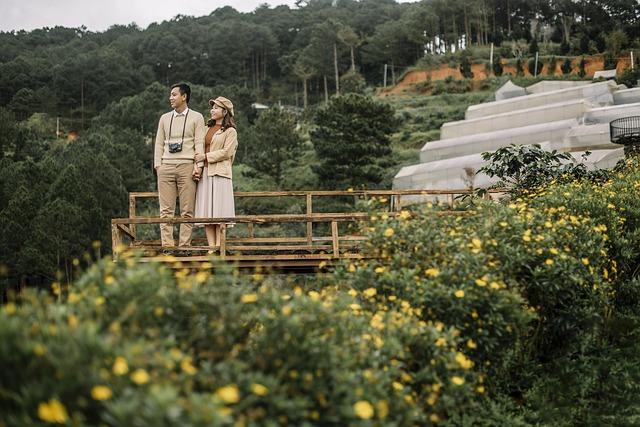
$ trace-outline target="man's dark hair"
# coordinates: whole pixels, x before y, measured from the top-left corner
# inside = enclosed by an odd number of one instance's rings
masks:
[[[181,95],[185,95],[186,93],[186,103],[188,104],[190,100],[190,98],[191,90],[189,85],[185,83],[180,83],[178,84],[174,84],[170,89],[179,88]]]

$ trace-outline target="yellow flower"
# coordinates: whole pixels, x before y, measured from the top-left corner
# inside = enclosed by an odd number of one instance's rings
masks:
[[[464,378],[463,378],[459,376],[453,376],[451,379],[452,383],[459,386],[464,384],[465,382]]]
[[[351,274],[352,273],[356,271],[356,268],[354,264],[352,262],[350,265],[349,263],[348,270]]]
[[[436,340],[435,345],[438,347],[442,347],[446,345],[446,340],[444,338],[440,337]]]
[[[47,348],[42,344],[41,343],[37,343],[34,347],[34,352],[37,356],[42,357],[47,352]]]
[[[551,259],[547,259],[545,262],[546,265],[553,265],[554,261]]]
[[[164,308],[162,307],[155,307],[154,310],[154,315],[157,317],[162,317],[164,313]]]
[[[97,385],[92,388],[91,393],[92,398],[95,400],[101,401],[110,399],[112,396],[112,392],[110,388],[106,386],[102,385]]]
[[[458,351],[455,358],[457,363],[464,369],[469,369],[473,366],[473,362],[469,359],[463,354],[459,352]]]
[[[472,251],[473,253],[477,253],[480,252],[482,246],[482,242],[481,240],[477,238],[473,238],[470,247],[471,245]]]
[[[116,283],[115,278],[113,276],[109,275],[110,276],[105,277],[104,281],[105,285],[112,285]]]
[[[380,314],[376,313],[371,319],[370,324],[373,328],[381,330],[382,329],[384,329],[385,325],[383,321],[382,317]]]
[[[283,315],[288,316],[291,314],[292,310],[291,306],[290,305],[286,305],[284,306],[283,306],[281,311]]]
[[[508,224],[507,222],[503,221],[498,224],[502,227],[506,227]]]
[[[471,339],[470,338],[467,342],[467,347],[471,349],[475,349],[477,348],[477,344]]]
[[[312,300],[316,301],[320,299],[320,294],[316,291],[310,291],[309,293],[308,291],[308,295]]]
[[[52,292],[56,295],[60,295],[61,293],[61,288],[59,283],[57,282],[53,282],[51,285]]]
[[[15,304],[11,302],[7,304],[6,304],[4,308],[4,310],[7,315],[14,315],[17,309]]]
[[[480,394],[484,394],[485,392],[485,387],[483,385],[479,385],[476,389],[477,393]]]
[[[131,374],[131,379],[134,383],[138,385],[142,385],[148,383],[150,379],[149,374],[143,369],[138,369]]]
[[[238,388],[235,384],[233,384],[219,388],[215,393],[223,402],[230,404],[236,403],[240,400],[240,396]]]
[[[584,265],[587,266],[590,264],[589,259],[585,257],[586,258],[582,258],[582,260],[581,260]]]
[[[372,405],[367,401],[362,400],[357,402],[353,405],[354,412],[357,416],[362,419],[368,419],[372,418],[374,413],[374,409]]]
[[[253,293],[249,294],[242,295],[241,300],[242,303],[251,303],[256,302],[258,298],[257,294]]]
[[[79,320],[77,316],[73,314],[70,314],[68,317],[68,324],[71,329],[75,329],[77,326],[79,322]]]
[[[487,285],[487,281],[483,278],[481,278],[475,280],[476,285],[483,287]]]
[[[380,267],[375,268],[374,272],[378,274],[380,274],[384,272],[385,271],[385,267],[380,266]]]
[[[56,399],[53,399],[48,402],[41,402],[38,406],[38,417],[42,420],[49,423],[57,423],[62,424],[67,422],[68,416],[66,409],[62,403]]]
[[[453,294],[458,298],[463,298],[465,296],[465,292],[462,290],[458,290]]]
[[[268,394],[268,388],[265,386],[261,384],[257,383],[253,383],[251,386],[251,392],[259,396],[264,396]]]
[[[376,295],[377,294],[377,290],[375,288],[369,287],[371,288],[368,288],[363,291],[363,295],[367,297],[372,297]]]
[[[206,281],[208,277],[208,273],[204,271],[200,271],[195,275],[195,279],[197,283],[203,283]]]
[[[438,276],[440,273],[440,271],[436,268],[430,268],[425,271],[425,275],[428,277],[434,278]]]
[[[440,418],[437,413],[436,415],[435,413],[433,414],[431,414],[429,418],[431,422],[435,424],[439,423],[440,419]]]
[[[387,417],[389,413],[389,407],[388,403],[384,400],[383,400],[376,402],[376,408],[378,415],[380,419],[383,419]]]
[[[182,370],[187,374],[190,375],[194,375],[197,373],[197,369],[192,363],[191,358],[186,358],[182,360],[180,365]]]
[[[394,229],[392,228],[387,228],[384,232],[384,236],[386,237],[390,237],[394,235]]]
[[[399,215],[400,218],[404,220],[405,220],[411,217],[411,213],[410,212],[406,210],[402,210]]]
[[[119,376],[124,375],[129,371],[128,365],[126,359],[122,357],[117,357],[114,362],[112,369],[112,370],[114,374]]]
[[[556,248],[553,248],[549,249],[549,252],[554,255],[557,255],[558,254],[558,250]]]

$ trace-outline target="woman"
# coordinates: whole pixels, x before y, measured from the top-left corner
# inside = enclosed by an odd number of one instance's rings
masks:
[[[224,97],[218,97],[209,101],[211,118],[207,123],[208,129],[205,138],[205,155],[197,154],[195,158],[196,162],[205,160],[204,167],[194,174],[195,180],[199,178],[196,195],[195,216],[201,218],[228,218],[235,217],[235,209],[232,180],[232,166],[237,148],[237,135],[232,101]],[[209,246],[220,247],[222,224],[205,224],[205,232]]]

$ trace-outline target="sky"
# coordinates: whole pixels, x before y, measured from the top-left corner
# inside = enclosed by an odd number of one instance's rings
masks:
[[[153,22],[159,22],[170,19],[179,14],[183,15],[200,16],[208,15],[215,9],[228,5],[241,12],[251,12],[260,4],[267,3],[272,6],[281,5],[288,5],[295,8],[295,0],[0,0],[3,4],[0,16],[0,31],[25,30],[29,31],[37,28],[58,26],[73,27],[85,26],[91,31],[103,31],[115,24],[127,25],[134,22],[143,29]],[[395,0],[401,2],[413,0]]]

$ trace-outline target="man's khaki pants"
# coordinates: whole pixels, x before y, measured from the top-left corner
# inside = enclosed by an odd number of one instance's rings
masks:
[[[176,198],[179,197],[180,203],[180,213],[182,218],[193,218],[194,214],[197,183],[192,179],[193,163],[183,163],[181,164],[162,164],[157,170],[160,213],[160,218],[173,218],[175,214]],[[173,224],[160,224],[162,246],[174,246],[173,229]],[[179,246],[190,246],[193,224],[180,224]]]

